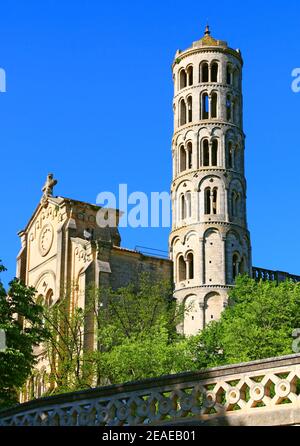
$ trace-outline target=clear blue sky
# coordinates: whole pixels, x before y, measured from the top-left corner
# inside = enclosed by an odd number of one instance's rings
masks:
[[[116,191],[119,183],[127,183],[130,191],[169,191],[171,178],[172,97],[173,92],[171,64],[177,48],[185,49],[202,35],[207,19],[215,37],[228,41],[233,48],[241,48],[244,58],[244,121],[247,138],[246,169],[248,184],[248,218],[253,248],[254,265],[300,274],[299,195],[300,135],[299,131],[300,95],[291,92],[291,69],[300,66],[300,5],[298,1],[281,2],[242,1],[186,2],[175,0],[127,1],[71,0],[15,1],[1,2],[0,27],[0,66],[7,72],[7,93],[0,95],[1,210],[0,227],[0,257],[9,270],[3,279],[7,280],[15,275],[15,258],[20,246],[17,232],[25,226],[41,196],[41,188],[48,172],[53,172],[59,181],[55,194],[95,203],[97,194],[102,191]],[[133,248],[138,245],[167,250],[168,229],[122,229],[122,246]]]

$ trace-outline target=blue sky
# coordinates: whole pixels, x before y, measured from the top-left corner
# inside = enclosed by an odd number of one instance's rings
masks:
[[[172,97],[173,93],[171,64],[177,48],[185,49],[202,36],[206,21],[210,23],[213,36],[228,41],[231,47],[241,49],[244,57],[244,126],[247,137],[246,172],[248,183],[248,220],[252,238],[254,265],[300,274],[299,193],[300,135],[299,131],[300,95],[291,91],[291,71],[300,65],[300,5],[298,1],[280,2],[265,2],[217,1],[212,2],[167,0],[102,2],[94,0],[16,1],[1,3],[0,26],[0,66],[7,72],[7,92],[0,95],[1,206],[0,231],[0,257],[9,270],[3,278],[7,281],[15,275],[15,259],[20,246],[17,232],[23,228],[37,205],[47,173],[53,171],[59,182],[55,191],[57,195],[93,202],[100,191],[117,191],[119,183],[127,183],[129,191],[169,191],[171,178]],[[122,229],[122,246],[133,248],[137,245],[167,250],[168,229]]]

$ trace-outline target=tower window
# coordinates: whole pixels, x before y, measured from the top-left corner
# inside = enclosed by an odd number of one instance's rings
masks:
[[[184,100],[181,100],[180,105],[180,124],[181,126],[186,124],[187,122],[186,117],[187,119],[187,112],[186,105]]]
[[[204,167],[208,167],[210,163],[209,158],[209,143],[207,139],[206,138],[203,142],[203,163]]]
[[[212,166],[216,167],[218,164],[218,142],[217,140],[213,140],[212,147]]]
[[[208,63],[203,63],[201,66],[201,81],[202,83],[206,83],[209,82],[209,70]]]
[[[211,82],[218,82],[218,65],[217,63],[213,63],[211,67]]]
[[[188,66],[187,73],[187,77],[188,85],[191,86],[193,85],[193,68],[191,65],[189,68]]]
[[[216,215],[217,213],[217,206],[218,192],[217,188],[214,188],[213,192],[212,201],[213,201],[212,205],[213,215]]]
[[[186,169],[186,153],[185,149],[183,145],[181,145],[180,148],[180,172],[184,172]]]
[[[188,113],[188,122],[191,123],[193,118],[192,105],[192,97],[190,97],[187,99]]]
[[[218,189],[214,187],[213,191],[210,187],[205,190],[205,215],[217,215],[218,211]]]
[[[187,75],[185,70],[183,68],[180,72],[180,89],[186,88],[187,86]]]
[[[186,216],[186,204],[185,197],[183,194],[181,197],[181,220],[185,220]]]
[[[194,257],[193,253],[189,253],[187,257],[187,264],[188,280],[193,280],[194,278]]]
[[[210,215],[211,213],[211,192],[210,188],[207,188],[205,191],[205,213],[206,215]]]
[[[187,276],[186,267],[186,263],[183,257],[184,256],[180,256],[178,260],[178,274],[179,280],[180,282],[185,281]]]
[[[187,167],[190,171],[191,170],[193,166],[192,159],[192,143],[188,143],[187,148]]]
[[[217,93],[213,93],[212,95],[211,104],[211,117],[213,118],[217,118],[217,105],[218,97]]]
[[[205,120],[209,118],[209,101],[208,94],[206,93],[204,93],[202,97],[202,119]]]

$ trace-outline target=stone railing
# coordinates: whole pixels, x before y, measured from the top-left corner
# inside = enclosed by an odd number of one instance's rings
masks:
[[[0,413],[0,426],[7,426],[42,426],[82,426],[173,425],[197,425],[206,424],[217,425],[221,424],[238,425],[285,425],[300,424],[300,355],[284,357],[213,369],[201,372],[169,376],[138,382],[54,396],[32,401]]]
[[[283,282],[288,279],[290,279],[294,281],[295,282],[300,282],[300,276],[294,275],[284,272],[278,271],[274,271],[261,268],[253,267],[252,270],[252,278],[258,281],[260,280],[269,281],[275,281],[278,283]]]

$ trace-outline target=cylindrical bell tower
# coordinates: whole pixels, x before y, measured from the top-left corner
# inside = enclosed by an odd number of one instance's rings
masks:
[[[233,285],[237,276],[242,273],[251,273],[252,265],[250,235],[247,228],[246,207],[246,183],[244,171],[244,150],[242,80],[243,61],[240,51],[229,48],[226,42],[214,39],[207,25],[203,39],[193,43],[192,47],[184,51],[177,51],[173,65],[174,95],[174,134],[172,144],[173,165],[172,202],[173,223],[170,238],[170,253],[174,263],[175,297],[179,303],[184,302],[188,311],[185,317],[183,330],[186,335],[194,334],[203,329],[210,322],[219,318],[228,300],[228,292]]]

